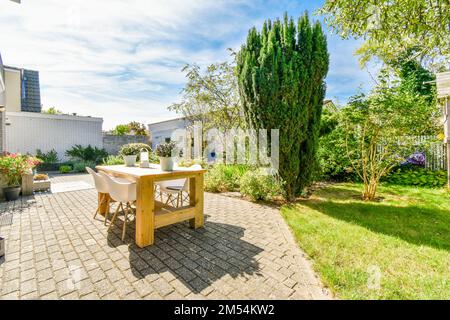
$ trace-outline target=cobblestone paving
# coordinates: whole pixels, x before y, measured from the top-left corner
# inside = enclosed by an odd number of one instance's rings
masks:
[[[120,223],[108,233],[100,217],[92,219],[98,197],[94,189],[54,194],[40,194],[13,202],[0,204],[0,235],[6,239],[6,256],[0,260],[0,299],[215,299],[329,299],[300,249],[296,245],[292,236],[277,209],[215,194],[205,194],[205,208],[206,220],[205,229],[191,230],[186,222],[156,230],[155,245],[140,249],[134,243],[134,228],[131,223],[124,244],[120,239]]]

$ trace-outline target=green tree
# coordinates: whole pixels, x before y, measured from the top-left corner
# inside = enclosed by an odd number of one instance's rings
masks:
[[[130,133],[130,127],[128,125],[124,124],[118,124],[111,132],[112,134],[122,136],[120,135],[125,135],[129,133]]]
[[[182,70],[186,75],[188,81],[182,91],[182,98],[181,102],[170,105],[168,109],[183,115],[188,120],[192,123],[199,121],[203,124],[203,130],[207,130],[214,127],[224,133],[233,128],[240,127],[242,124],[240,102],[237,84],[235,65],[229,62],[210,64],[203,73],[199,65],[186,65]]]
[[[360,61],[364,64],[373,57],[378,57],[385,61],[394,59],[410,48],[416,48],[416,57],[436,59],[445,62],[449,62],[450,44],[449,38],[450,26],[450,2],[446,0],[360,0],[356,2],[352,0],[327,0],[319,12],[326,15],[326,22],[338,34],[344,38],[362,38],[366,40],[356,52],[362,57]]]
[[[148,133],[145,125],[141,123],[135,121],[131,121],[127,126],[129,127],[129,132],[135,134],[133,135],[148,136]]]
[[[241,47],[237,60],[240,93],[246,121],[251,128],[280,129],[279,146],[279,173],[284,182],[284,188],[287,198],[291,199],[300,194],[311,181],[317,163],[316,156],[323,100],[326,88],[324,80],[328,70],[329,59],[327,48],[326,38],[319,22],[311,24],[306,12],[298,21],[297,26],[292,19],[285,14],[284,20],[266,21],[260,33],[253,27],[249,32],[246,44]]]

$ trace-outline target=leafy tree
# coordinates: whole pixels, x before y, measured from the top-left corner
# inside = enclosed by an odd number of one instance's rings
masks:
[[[130,127],[128,125],[124,124],[118,124],[111,132],[112,134],[122,136],[120,135],[125,135],[129,133],[130,131]]]
[[[226,134],[232,128],[240,127],[242,123],[240,111],[240,104],[235,67],[233,63],[226,62],[210,64],[203,73],[199,65],[187,65],[181,70],[186,73],[187,82],[182,91],[182,98],[181,102],[170,105],[168,109],[183,115],[186,119],[192,123],[199,121],[203,124],[203,130],[215,128]]]
[[[316,168],[316,154],[323,101],[326,89],[324,79],[327,73],[329,61],[326,39],[319,22],[311,24],[307,14],[299,18],[297,25],[285,14],[284,20],[266,21],[260,33],[253,27],[249,32],[246,43],[239,52],[237,62],[240,93],[246,121],[251,128],[280,129],[279,146],[279,173],[284,182],[284,188],[287,198],[291,199],[300,194],[311,181],[313,173]]]
[[[343,116],[346,133],[346,151],[352,166],[364,185],[363,200],[375,200],[377,189],[380,179],[390,173],[392,169],[403,161],[405,156],[412,153],[414,149],[414,138],[407,135],[410,126],[409,119],[404,113],[411,112],[407,105],[401,104],[397,105],[392,102],[399,102],[392,98],[392,93],[384,88],[381,88],[368,97],[363,95],[354,97],[343,111]],[[349,147],[349,141],[356,141],[356,148]]]
[[[129,127],[129,132],[135,134],[133,135],[148,136],[148,133],[145,125],[141,123],[135,121],[131,121],[127,126]]]
[[[326,23],[343,38],[363,38],[365,41],[357,52],[361,57],[361,63],[365,63],[373,57],[378,57],[385,61],[394,59],[405,50],[411,48],[417,48],[416,57],[424,58],[425,57],[443,59],[443,63],[449,61],[450,46],[449,38],[450,26],[450,2],[446,0],[360,0],[356,2],[351,0],[327,0],[319,12],[326,15]]]

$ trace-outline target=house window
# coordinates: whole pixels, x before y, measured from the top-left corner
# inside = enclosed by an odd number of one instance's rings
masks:
[[[165,140],[166,143],[170,143],[171,142],[171,138],[170,137],[166,137]]]

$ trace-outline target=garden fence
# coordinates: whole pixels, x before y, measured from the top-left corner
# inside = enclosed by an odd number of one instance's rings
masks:
[[[425,168],[429,170],[447,170],[447,149],[446,144],[441,141],[437,140],[435,136],[416,136],[414,138],[418,146],[423,144],[425,150],[417,150],[425,153],[426,157]]]

